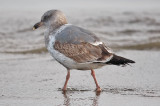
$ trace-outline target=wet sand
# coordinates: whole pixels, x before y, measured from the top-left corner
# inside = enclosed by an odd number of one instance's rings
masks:
[[[52,106],[50,105],[59,106],[65,105],[67,106],[71,105],[73,106],[77,105],[84,106],[84,105],[91,106],[104,106],[108,105],[117,106],[117,105],[122,106],[127,105],[136,106],[158,106],[160,103],[160,76],[159,59],[160,55],[158,51],[132,51],[124,50],[116,53],[132,59],[137,63],[130,66],[123,67],[113,66],[106,66],[100,69],[96,70],[97,79],[103,91],[99,94],[96,94],[95,89],[95,85],[91,75],[90,76],[90,71],[85,71],[71,70],[71,77],[68,84],[68,91],[63,95],[61,88],[64,84],[66,73],[66,69],[58,63],[48,54],[31,54],[21,55],[5,54],[1,54],[0,63],[1,67],[0,82],[0,106],[26,106],[30,105],[39,106]]]

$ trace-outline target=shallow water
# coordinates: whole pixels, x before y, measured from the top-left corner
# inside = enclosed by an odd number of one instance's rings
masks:
[[[76,25],[81,26],[94,32],[108,45],[111,47],[117,47],[134,49],[138,48],[139,44],[144,46],[140,49],[158,49],[159,51],[160,45],[160,30],[159,32],[160,26],[160,15],[156,13],[124,13],[112,13],[108,12],[107,14],[103,14],[103,16],[99,16],[99,15],[95,17],[91,16],[86,18],[76,19],[76,17],[69,21],[73,24]],[[1,23],[4,26],[0,26],[0,52],[9,52],[24,51],[38,49],[45,46],[44,45],[43,29],[35,31],[32,31],[32,27],[38,20],[39,22],[38,18],[37,20],[31,17],[23,17],[25,16],[17,18],[13,16],[10,20],[10,17],[1,17],[0,25]],[[71,17],[73,16],[68,16]],[[44,48],[42,51],[43,52]]]

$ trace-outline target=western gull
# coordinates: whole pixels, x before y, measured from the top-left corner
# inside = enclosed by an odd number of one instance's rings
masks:
[[[68,23],[64,14],[59,10],[50,10],[46,12],[45,12],[41,18],[41,21],[37,23],[33,26],[33,30],[34,30],[42,26],[46,26],[46,30],[44,34],[45,36],[45,44],[47,48],[50,53],[54,58],[56,60],[66,68],[68,72],[66,76],[66,80],[63,87],[62,91],[66,91],[68,81],[70,77],[70,70],[74,69],[81,70],[91,70],[91,74],[95,82],[96,86],[96,91],[100,93],[101,89],[96,79],[94,69],[96,69],[106,65],[125,65],[131,63],[135,63],[133,60],[127,59],[123,57],[115,55],[114,53],[110,51],[110,48],[105,45],[94,33],[90,31],[74,25]]]

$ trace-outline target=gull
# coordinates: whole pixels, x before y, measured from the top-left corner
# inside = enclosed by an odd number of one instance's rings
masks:
[[[90,31],[85,29],[68,23],[64,13],[59,10],[50,10],[46,12],[45,12],[41,18],[41,21],[37,23],[33,26],[33,30],[34,30],[42,26],[45,26],[46,30],[44,33],[45,37],[45,43],[46,47],[54,59],[64,66],[67,70],[66,80],[62,89],[64,91],[68,90],[67,89],[67,84],[70,77],[70,70],[74,69],[81,70],[91,70],[91,74],[95,82],[96,86],[96,91],[100,93],[101,89],[96,79],[95,73],[94,69],[96,69],[106,65],[126,65],[130,63],[135,63],[134,61],[120,56],[118,56],[112,52],[110,48],[105,45],[94,33]]]

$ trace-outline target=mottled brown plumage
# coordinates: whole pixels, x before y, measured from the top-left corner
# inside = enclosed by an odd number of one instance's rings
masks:
[[[107,60],[107,58],[111,58],[109,57],[113,55],[113,54],[108,52],[105,48],[105,45],[102,45],[96,46],[89,43],[72,44],[66,43],[61,43],[57,41],[56,43],[55,41],[54,47],[56,50],[68,57],[72,59],[78,63],[92,62],[96,61],[94,62],[98,62],[99,60],[99,62]]]
[[[103,52],[99,46],[95,46],[89,43],[72,44],[65,43],[55,42],[54,47],[56,50],[68,57],[79,63],[90,62],[95,61],[100,58],[102,57],[102,52]]]

